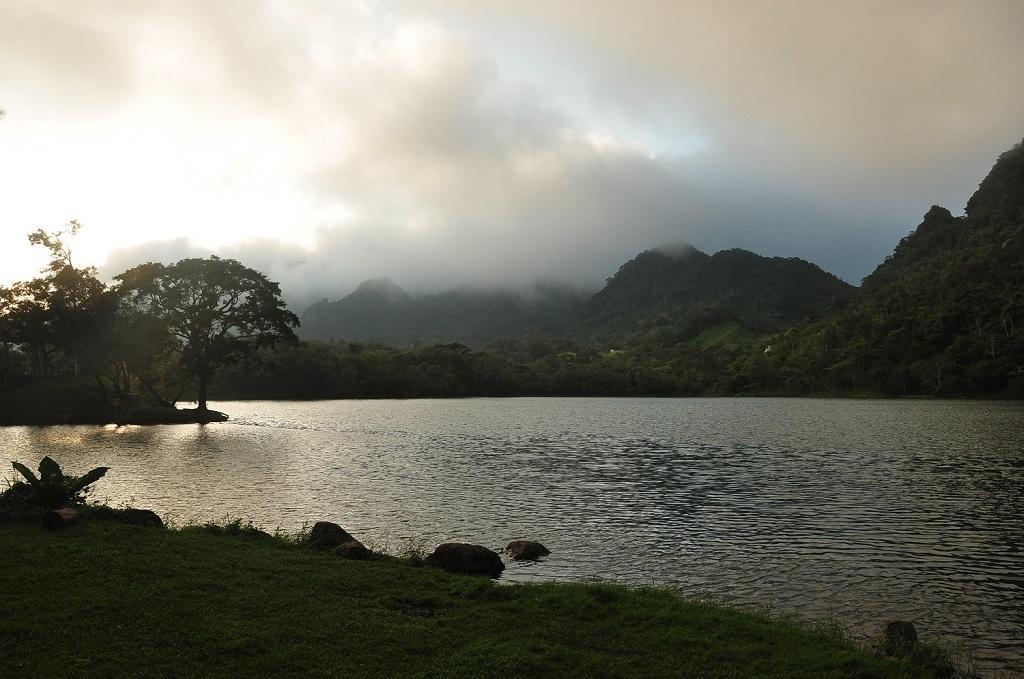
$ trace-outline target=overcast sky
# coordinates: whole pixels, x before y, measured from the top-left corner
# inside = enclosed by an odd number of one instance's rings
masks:
[[[216,254],[238,258],[278,279],[293,302],[344,295],[363,279],[387,275],[406,288],[434,289],[463,283],[516,284],[542,278],[595,287],[640,249],[687,242],[707,251],[738,246],[771,255],[801,256],[856,284],[936,202],[958,214],[997,156],[1024,136],[1024,2],[1017,0],[786,1],[422,0],[405,2],[178,0],[0,0],[0,218],[0,284],[32,275],[42,256],[28,249],[26,233],[77,219],[85,226],[75,245],[78,262],[95,264],[108,275],[145,260]]]

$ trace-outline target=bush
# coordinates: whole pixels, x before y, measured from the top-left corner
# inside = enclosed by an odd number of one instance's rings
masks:
[[[39,464],[38,469],[39,473],[38,477],[24,465],[18,462],[12,462],[12,466],[26,481],[15,482],[2,494],[6,503],[30,504],[50,508],[57,508],[68,504],[83,503],[89,486],[102,478],[110,468],[98,467],[79,477],[64,475],[58,463],[46,455]]]

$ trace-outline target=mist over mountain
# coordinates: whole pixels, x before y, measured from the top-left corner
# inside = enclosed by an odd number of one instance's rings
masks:
[[[387,278],[365,280],[351,294],[334,302],[323,300],[304,311],[302,333],[306,338],[380,342],[400,346],[433,343],[458,342],[472,346],[535,335],[559,336],[585,342],[613,340],[654,331],[676,334],[683,341],[715,325],[730,324],[751,336],[773,332],[852,300],[854,288],[809,262],[795,258],[767,258],[738,248],[709,255],[687,245],[670,249],[645,251],[621,266],[597,294],[554,284],[537,283],[528,290],[461,288],[430,294],[411,294]]]
[[[458,343],[477,346],[509,338],[540,334],[551,335],[564,333],[590,293],[563,285],[539,282],[528,288],[514,289],[487,289],[466,286],[436,293],[409,293],[388,278],[366,280],[347,296],[334,302],[323,300],[309,307],[302,315],[301,336],[312,339],[343,339],[348,341],[375,342],[399,346],[436,343]]]

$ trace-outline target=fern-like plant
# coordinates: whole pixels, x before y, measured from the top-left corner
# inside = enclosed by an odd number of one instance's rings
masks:
[[[38,468],[38,477],[24,465],[18,462],[12,462],[14,469],[24,477],[26,483],[33,491],[30,501],[45,507],[60,507],[67,504],[83,501],[88,486],[102,478],[109,469],[108,467],[98,467],[79,477],[64,475],[58,463],[46,455],[40,462]]]

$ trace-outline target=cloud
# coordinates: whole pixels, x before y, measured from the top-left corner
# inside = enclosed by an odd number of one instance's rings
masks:
[[[41,222],[78,217],[88,226],[82,249],[97,256],[110,251],[104,271],[112,274],[144,259],[170,260],[216,252],[268,272],[294,300],[342,296],[363,279],[387,275],[408,287],[430,289],[465,283],[520,284],[540,277],[596,286],[638,250],[688,241],[706,250],[743,246],[766,254],[803,256],[854,282],[869,271],[934,201],[958,210],[1000,150],[1020,139],[1024,100],[1024,50],[1013,29],[1024,24],[1020,3],[641,2],[637,3],[327,2],[133,2],[127,11],[111,0],[75,4],[13,3],[0,12],[0,32],[17,30],[17,40],[0,43],[0,75],[14,78],[8,119],[0,123],[0,180],[15,189],[0,210],[0,246]],[[89,173],[88,155],[105,163]],[[26,122],[37,111],[45,111],[44,122]],[[49,194],[31,193],[49,179]]]
[[[800,0],[769,2],[642,0],[632,3],[596,3],[579,1],[498,3],[463,0],[428,0],[414,4],[473,20],[477,31],[509,30],[510,23],[541,36],[587,75],[592,90],[612,107],[625,107],[635,116],[663,116],[674,104],[680,114],[701,119],[712,131],[716,145],[765,150],[785,148],[818,161],[823,156],[862,175],[893,170],[924,170],[931,159],[957,159],[962,151],[986,143],[988,155],[1019,137],[1024,100],[1024,49],[1018,35],[1024,20],[1024,5],[1014,0],[979,3],[962,0],[914,0],[898,3],[876,0],[853,3],[828,3]]]

